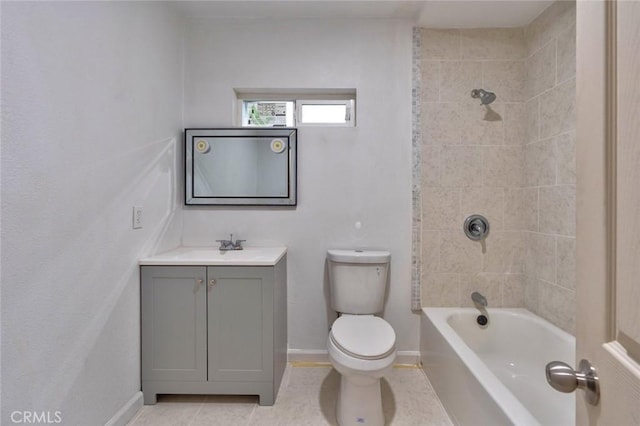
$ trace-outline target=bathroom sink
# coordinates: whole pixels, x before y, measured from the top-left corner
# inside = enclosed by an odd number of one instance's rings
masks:
[[[153,256],[139,260],[139,265],[190,265],[213,266],[273,266],[283,257],[287,250],[286,247],[246,247],[242,250],[238,250],[222,251],[216,248],[196,247],[180,247],[173,250]]]

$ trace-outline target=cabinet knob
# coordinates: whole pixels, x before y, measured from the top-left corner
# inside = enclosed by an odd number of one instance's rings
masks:
[[[210,279],[208,287],[211,288],[215,285],[215,279]]]
[[[204,280],[202,279],[197,279],[196,281],[198,286],[202,285],[204,282]]]

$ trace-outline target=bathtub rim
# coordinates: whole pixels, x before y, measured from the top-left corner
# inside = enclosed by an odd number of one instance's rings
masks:
[[[469,314],[476,315],[480,313],[476,308],[460,307],[422,307],[422,313],[438,332],[442,338],[449,346],[469,372],[486,391],[495,403],[514,424],[521,425],[540,425],[539,421],[490,370],[486,364],[469,347],[448,322],[449,316],[457,314]],[[575,347],[575,337],[524,308],[488,308],[488,315],[505,315],[524,318],[528,321],[532,321],[548,330]]]

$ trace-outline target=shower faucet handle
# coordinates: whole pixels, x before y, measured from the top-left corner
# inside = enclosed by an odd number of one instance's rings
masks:
[[[488,220],[484,216],[475,214],[467,217],[463,225],[463,229],[466,236],[470,239],[474,241],[480,241],[484,240],[488,236],[490,228]]]

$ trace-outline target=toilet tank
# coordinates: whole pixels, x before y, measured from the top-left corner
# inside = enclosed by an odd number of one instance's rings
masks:
[[[327,254],[331,303],[332,309],[340,313],[355,314],[375,314],[383,311],[390,258],[390,253],[386,251],[360,250],[328,250]]]

